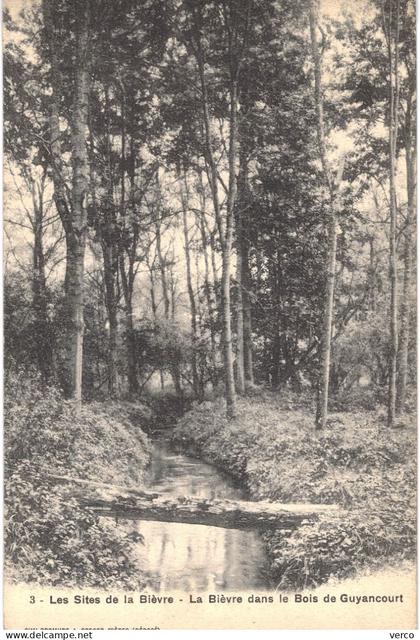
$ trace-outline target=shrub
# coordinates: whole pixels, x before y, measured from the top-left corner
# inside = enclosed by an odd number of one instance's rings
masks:
[[[142,478],[142,472],[148,459],[148,449],[145,437],[120,410],[120,421],[106,414],[106,409],[94,405],[84,409],[80,415],[75,415],[70,403],[65,402],[57,390],[43,385],[36,375],[30,376],[26,373],[16,372],[8,375],[5,381],[5,555],[8,574],[15,580],[34,581],[43,584],[138,588],[143,584],[142,574],[133,554],[133,543],[127,526],[116,527],[112,520],[100,518],[87,509],[82,509],[69,492],[69,487],[53,483],[48,475],[52,469],[54,473],[123,484],[138,484]]]
[[[283,587],[292,588],[315,586],[333,577],[344,578],[363,568],[415,557],[415,490],[416,484],[415,429],[410,427],[395,431],[387,429],[374,412],[331,415],[328,428],[319,433],[314,431],[313,418],[308,409],[299,409],[289,392],[283,399],[267,392],[258,397],[238,399],[238,418],[232,422],[226,422],[224,402],[209,403],[196,407],[180,421],[174,435],[175,442],[182,444],[191,440],[198,453],[242,480],[254,498],[288,503],[303,502],[339,505],[342,509],[339,518],[332,514],[323,516],[317,521],[307,521],[295,531],[278,530],[264,534],[275,580]]]

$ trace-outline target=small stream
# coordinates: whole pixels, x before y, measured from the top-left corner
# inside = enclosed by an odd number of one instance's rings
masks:
[[[211,526],[143,521],[136,524],[137,529],[144,537],[144,544],[138,543],[138,552],[142,565],[149,576],[151,589],[157,591],[182,590],[191,591],[250,590],[271,589],[266,558],[262,541],[257,532],[227,529]],[[169,493],[177,495],[193,495],[203,498],[246,498],[244,491],[233,483],[232,479],[214,467],[186,455],[173,452],[165,440],[155,440],[151,463],[146,481],[147,489],[162,493]]]

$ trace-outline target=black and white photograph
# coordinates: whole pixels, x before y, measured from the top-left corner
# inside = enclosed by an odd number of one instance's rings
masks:
[[[416,474],[417,470],[416,359],[416,0],[65,0],[4,0],[3,10],[4,617],[5,629],[341,629],[414,629],[416,625]]]

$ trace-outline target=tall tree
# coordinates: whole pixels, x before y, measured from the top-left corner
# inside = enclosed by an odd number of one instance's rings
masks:
[[[397,288],[398,284],[397,261],[397,218],[398,212],[396,186],[397,154],[397,145],[399,125],[400,72],[399,63],[400,0],[390,1],[382,4],[383,18],[383,27],[386,40],[388,57],[389,100],[388,105],[389,110],[388,119],[389,187],[390,217],[389,242],[390,280],[391,285],[390,300],[390,343],[389,366],[388,406],[388,426],[393,427],[395,422],[396,410],[397,358],[398,354],[398,293]]]
[[[314,94],[317,117],[317,129],[318,151],[323,173],[324,184],[328,192],[327,215],[327,254],[325,300],[323,323],[321,338],[320,371],[316,419],[316,427],[320,429],[325,428],[328,414],[328,402],[332,332],[334,308],[334,300],[337,242],[337,223],[336,218],[337,196],[337,187],[340,183],[343,167],[339,170],[339,174],[335,180],[328,162],[327,154],[323,100],[322,75],[322,54],[318,40],[319,18],[319,0],[312,0],[309,13],[312,54],[314,69]]]
[[[226,44],[222,59],[226,60],[226,68],[222,70],[226,75],[228,109],[229,139],[227,153],[227,169],[228,177],[226,209],[223,213],[219,196],[219,183],[220,177],[215,158],[210,109],[209,91],[206,70],[206,51],[203,34],[206,29],[206,18],[203,8],[191,2],[185,3],[190,24],[188,32],[190,46],[193,52],[197,65],[200,85],[204,132],[205,158],[208,168],[214,211],[222,252],[222,277],[221,286],[222,296],[223,342],[227,413],[229,418],[236,417],[236,394],[234,374],[234,363],[232,342],[231,297],[231,256],[233,243],[235,207],[237,190],[236,173],[238,138],[238,90],[241,67],[248,36],[250,13],[250,1],[244,7],[234,0],[222,3],[221,12],[221,27]],[[205,8],[211,15],[215,8],[210,6]]]
[[[198,179],[198,192],[200,203],[200,209],[196,212],[197,222],[201,236],[202,250],[204,258],[204,291],[207,304],[207,312],[210,337],[211,361],[211,372],[210,377],[214,389],[216,384],[217,360],[217,354],[216,333],[214,311],[215,304],[213,299],[215,282],[213,280],[213,287],[211,286],[209,258],[208,251],[208,246],[211,241],[208,237],[206,226],[206,192],[201,168],[200,167]],[[214,253],[212,249],[212,259],[214,263]]]
[[[390,424],[394,423],[395,414],[403,410],[408,377],[408,357],[410,340],[412,283],[413,275],[413,229],[415,217],[415,131],[413,123],[415,108],[415,7],[412,0],[379,0],[371,5],[372,13],[358,28],[351,19],[343,41],[350,48],[353,64],[348,65],[347,80],[344,88],[351,90],[350,101],[352,105],[351,116],[354,121],[363,123],[355,137],[356,147],[360,156],[359,173],[366,174],[365,187],[372,180],[389,188],[388,204],[389,216],[384,222],[389,242],[389,339],[388,416]],[[405,198],[400,183],[396,178],[398,172],[405,172],[399,159],[404,150],[406,182],[406,218],[404,222],[403,215]],[[402,284],[398,276],[402,254],[402,270],[404,274]],[[401,283],[401,295],[397,295]]]
[[[90,86],[91,42],[90,22],[91,18],[91,3],[77,0],[72,5],[68,18],[74,37],[74,66],[73,103],[70,115],[70,129],[72,174],[70,195],[66,194],[66,188],[63,176],[63,169],[60,127],[60,90],[62,86],[58,60],[59,56],[65,57],[64,51],[68,40],[63,38],[63,32],[59,36],[56,26],[60,24],[59,13],[62,9],[49,0],[43,0],[43,10],[47,41],[49,45],[49,58],[52,88],[50,124],[51,154],[54,178],[54,198],[65,230],[67,251],[65,289],[66,337],[64,362],[65,366],[64,388],[68,396],[74,400],[76,408],[80,408],[82,400],[82,369],[84,324],[83,319],[83,287],[87,225],[86,202],[89,184],[87,141],[88,111]]]
[[[180,198],[182,206],[183,233],[184,237],[184,248],[186,264],[186,273],[188,294],[190,305],[191,327],[192,349],[192,368],[193,388],[195,397],[199,397],[200,393],[199,386],[199,380],[197,366],[197,349],[198,339],[197,316],[197,308],[192,279],[192,274],[190,248],[190,237],[188,219],[188,201],[189,193],[188,180],[185,170],[183,176],[179,178],[184,182],[180,187]]]

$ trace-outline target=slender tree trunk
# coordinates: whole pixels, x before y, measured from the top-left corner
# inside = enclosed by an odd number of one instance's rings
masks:
[[[110,121],[110,110],[109,89],[105,86],[105,112],[107,160],[106,185],[106,200],[103,206],[103,221],[99,220],[99,231],[102,249],[105,290],[105,304],[107,312],[109,328],[108,349],[108,392],[111,397],[115,395],[117,388],[117,353],[118,319],[117,310],[118,302],[117,287],[119,247],[118,227],[116,217],[116,204],[114,200],[114,170],[112,156]],[[124,204],[122,199],[121,207],[123,210]]]
[[[331,345],[334,303],[335,275],[337,241],[335,215],[330,213],[327,227],[328,235],[326,284],[324,313],[322,331],[320,359],[321,363],[321,374],[319,384],[319,394],[316,421],[316,425],[318,429],[325,428],[328,414],[328,404],[329,382],[331,350]]]
[[[71,388],[76,407],[80,409],[82,400],[82,370],[84,322],[83,316],[84,296],[84,264],[87,223],[86,214],[86,199],[89,183],[87,140],[89,89],[89,55],[88,51],[89,37],[89,26],[88,3],[78,1],[76,5],[76,31],[75,46],[76,54],[74,99],[71,131],[73,176],[72,181],[72,203],[74,248],[73,263],[70,271],[67,291],[69,311],[71,315],[68,367],[71,373]]]
[[[195,52],[199,73],[203,114],[205,138],[206,158],[210,172],[210,184],[217,228],[222,249],[222,270],[221,293],[223,328],[223,352],[225,376],[227,413],[228,419],[236,416],[236,395],[234,377],[232,342],[230,280],[231,258],[233,231],[233,220],[236,190],[235,164],[236,160],[237,126],[237,81],[230,82],[230,130],[229,153],[229,190],[226,218],[226,222],[224,226],[219,202],[217,169],[214,158],[210,121],[208,92],[204,67],[204,54],[202,48],[200,26],[196,23],[196,47]]]
[[[261,291],[262,283],[263,261],[263,251],[257,239],[255,250],[256,270],[256,289],[258,292]]]
[[[407,102],[405,133],[405,149],[407,192],[407,225],[405,235],[404,260],[404,275],[400,319],[400,335],[398,359],[398,373],[396,407],[397,415],[404,411],[408,374],[408,359],[410,332],[410,318],[412,305],[411,294],[413,271],[413,251],[415,211],[416,154],[413,145],[413,137],[412,133],[413,127],[412,95],[411,93]]]
[[[231,320],[230,274],[230,263],[231,259],[230,254],[225,249],[223,253],[222,272],[222,281],[221,285],[222,291],[222,308],[223,330],[223,347],[225,370],[226,398],[227,406],[227,414],[229,418],[234,418],[236,414],[236,396],[234,376],[233,354],[232,343]]]
[[[222,304],[223,312],[223,333],[226,387],[227,416],[233,419],[236,415],[236,397],[234,375],[231,324],[231,317],[230,276],[234,215],[236,199],[236,181],[237,129],[238,85],[237,79],[232,79],[230,89],[230,123],[229,146],[229,187],[226,220],[226,231],[223,246]]]
[[[243,355],[239,355],[239,361],[243,366],[244,379],[249,382],[254,383],[253,368],[252,341],[252,313],[250,295],[250,283],[251,281],[249,267],[249,240],[248,236],[250,220],[249,197],[248,170],[248,162],[245,151],[241,147],[240,154],[240,164],[238,180],[237,230],[236,232],[238,252],[238,270],[240,269],[237,279],[240,290],[241,299],[238,306],[238,334],[243,333],[242,344]]]
[[[171,265],[169,269],[169,273],[170,277],[169,281],[170,287],[170,291],[171,313],[171,317],[172,321],[175,321],[177,308],[176,301],[176,288],[177,280],[175,276],[173,265],[174,256],[172,252]]]
[[[373,237],[369,237],[369,263],[368,286],[369,293],[368,298],[368,308],[372,311],[376,311],[376,282],[375,255],[375,242]]]
[[[197,312],[192,280],[190,250],[190,244],[187,213],[188,207],[188,186],[186,174],[184,174],[185,195],[182,190],[180,194],[182,206],[183,222],[184,248],[186,263],[187,286],[190,305],[191,327],[192,349],[192,360],[191,364],[192,370],[194,395],[198,398],[199,392],[199,380],[197,366]]]
[[[396,410],[397,414],[401,414],[404,410],[408,376],[408,358],[410,334],[410,320],[412,304],[410,306],[413,265],[413,242],[412,237],[413,231],[408,231],[405,245],[404,260],[404,277],[402,295],[402,301],[400,320],[400,335],[398,359],[398,378],[396,404]]]
[[[216,259],[216,249],[215,236],[214,234],[215,230],[210,230],[209,238],[210,254],[212,271],[213,285],[215,290],[217,286],[219,281],[217,272]]]
[[[121,201],[121,216],[123,223],[127,225],[130,230],[130,245],[125,248],[119,247],[118,254],[118,259],[121,287],[125,306],[124,316],[126,351],[127,377],[129,396],[137,396],[140,390],[138,378],[137,347],[137,341],[134,323],[133,310],[133,296],[136,273],[135,268],[139,238],[139,229],[135,220],[126,220],[125,187],[122,186]],[[135,194],[136,190],[135,177],[135,148],[132,135],[130,141],[130,161],[129,166],[130,198],[133,215],[135,212]],[[122,146],[124,162],[126,153],[126,138],[125,127],[123,122]],[[122,165],[121,174],[121,185],[125,183],[125,173]],[[122,101],[122,112],[125,112],[124,101]]]
[[[396,241],[396,209],[395,205],[391,205],[391,209],[394,213],[391,213],[390,234],[390,280],[391,284],[390,307],[390,343],[389,366],[388,405],[388,426],[393,427],[395,422],[396,408],[396,392],[397,370],[398,338],[398,303],[397,280],[397,264]],[[391,197],[395,199],[395,191]],[[393,186],[390,191],[394,191]]]
[[[108,391],[110,396],[114,396],[117,390],[117,350],[118,328],[118,317],[117,313],[118,299],[116,288],[116,280],[118,265],[118,261],[114,254],[114,247],[110,246],[105,240],[102,244],[104,270],[105,292],[105,303],[107,314],[109,327],[108,342]]]
[[[162,252],[161,233],[160,221],[157,221],[155,225],[156,235],[156,246],[159,263],[164,306],[164,314],[167,321],[170,317],[171,305],[165,259]],[[170,371],[174,386],[176,395],[181,399],[183,398],[183,391],[181,383],[181,374],[179,368],[179,364],[173,361],[170,365]],[[172,314],[174,311],[174,305],[172,305]]]
[[[237,289],[236,296],[236,338],[237,342],[236,351],[236,389],[239,394],[243,395],[245,392],[245,376],[244,353],[244,316],[243,293],[243,243],[242,236],[243,234],[241,213],[238,211],[236,228],[237,244],[236,285]]]
[[[281,374],[282,336],[282,327],[281,323],[282,309],[282,267],[280,249],[280,238],[276,238],[276,243],[277,247],[274,271],[274,275],[273,292],[272,297],[275,304],[275,322],[272,349],[272,385],[274,389],[279,389],[281,384],[282,375]]]
[[[31,186],[34,216],[33,221],[34,242],[33,249],[32,305],[34,313],[35,323],[35,332],[37,336],[37,355],[38,367],[44,379],[48,381],[52,375],[53,363],[52,337],[49,329],[45,267],[45,256],[43,242],[44,230],[43,226],[44,222],[44,198],[45,178],[44,175],[39,186],[38,184],[38,193],[35,185]]]
[[[171,264],[169,272],[170,276],[170,283],[171,317],[174,326],[175,326],[176,314],[176,288],[177,280],[176,280],[173,266],[174,262],[174,257],[173,244],[172,247],[172,253]],[[177,358],[172,364],[171,371],[177,397],[183,402],[184,392],[182,386],[182,371],[180,362]]]
[[[389,4],[388,30],[384,21],[384,26],[387,33],[389,74],[390,80],[389,111],[389,178],[390,200],[390,223],[389,256],[391,289],[390,300],[390,331],[389,364],[388,409],[388,427],[393,427],[395,423],[396,409],[397,356],[398,352],[398,315],[397,248],[396,244],[397,222],[396,173],[399,102],[399,51],[398,47],[399,39],[399,0],[397,0],[396,30],[393,35],[393,26],[392,3]]]
[[[136,396],[139,391],[139,386],[137,370],[137,362],[136,358],[137,350],[137,344],[133,319],[133,310],[131,300],[127,300],[125,303],[125,320],[127,340],[127,354],[128,376],[128,382],[129,394],[132,396]]]
[[[273,390],[278,390],[280,385],[281,375],[280,369],[281,347],[281,334],[280,330],[279,321],[277,317],[277,323],[275,329],[275,333],[273,339],[271,351],[272,356],[271,359],[271,383]]]
[[[243,235],[242,266],[243,299],[244,311],[244,361],[245,377],[246,381],[252,384],[254,383],[253,348],[252,337],[252,315],[251,292],[250,252],[249,230],[250,228],[250,213],[249,202],[245,218],[246,222],[246,228]],[[248,192],[248,185],[246,191]]]
[[[328,414],[329,379],[330,371],[331,345],[334,305],[335,276],[337,243],[335,187],[327,160],[325,139],[322,88],[322,63],[317,34],[319,5],[318,0],[312,0],[310,8],[310,26],[312,55],[314,67],[315,87],[315,104],[317,116],[317,128],[318,148],[325,181],[329,194],[329,204],[327,218],[327,254],[325,300],[322,328],[320,358],[320,372],[319,376],[316,421],[316,429],[325,428]]]
[[[155,226],[156,234],[156,246],[161,278],[162,291],[164,304],[164,310],[165,318],[168,319],[170,314],[170,302],[168,286],[167,280],[166,267],[165,260],[163,255],[161,241],[161,231],[160,222],[158,221]]]
[[[211,368],[212,366],[211,379],[212,385],[214,390],[216,383],[217,360],[216,355],[216,339],[214,321],[214,310],[210,287],[209,257],[207,247],[207,241],[205,225],[206,203],[203,181],[201,171],[199,175],[200,181],[201,212],[198,216],[198,225],[200,230],[204,260],[204,285],[209,321],[211,352]]]
[[[43,0],[42,6],[46,39],[49,44],[49,50],[51,85],[49,126],[50,136],[50,161],[54,191],[53,198],[65,232],[66,248],[65,276],[64,281],[64,300],[62,322],[62,333],[58,341],[59,348],[57,352],[58,368],[58,373],[62,387],[66,397],[71,397],[73,393],[69,368],[69,340],[71,321],[71,315],[69,311],[68,289],[69,273],[74,259],[73,240],[72,207],[71,190],[66,183],[64,171],[60,126],[60,111],[59,107],[62,81],[59,71],[57,51],[60,45],[57,31],[55,9],[53,0]]]
[[[117,393],[117,356],[118,334],[118,320],[115,308],[108,314],[109,320],[109,351],[108,374],[108,392],[111,397]]]
[[[123,255],[119,259],[120,272],[122,288],[124,299],[124,304],[125,310],[124,319],[126,338],[127,372],[128,389],[130,396],[136,396],[139,391],[139,387],[137,369],[137,344],[133,316],[133,305],[132,305],[134,281],[133,258],[133,252],[128,258],[128,267],[127,271]]]
[[[239,163],[238,190],[235,209],[236,237],[236,389],[239,394],[243,395],[245,392],[245,362],[244,317],[244,284],[243,279],[246,256],[244,254],[244,219],[246,207],[245,182],[246,160],[243,144],[241,144],[239,155]]]
[[[252,310],[250,294],[251,280],[249,266],[249,251],[247,247],[243,254],[242,265],[243,300],[244,312],[244,363],[245,379],[252,384],[254,383],[253,358],[252,333]]]
[[[149,263],[150,287],[150,293],[152,309],[154,324],[154,330],[156,336],[157,334],[157,321],[158,323],[157,312],[156,293],[154,275],[153,271],[154,267],[154,262],[151,266]],[[164,376],[162,368],[159,369],[161,390],[163,391],[165,387],[164,380]]]

